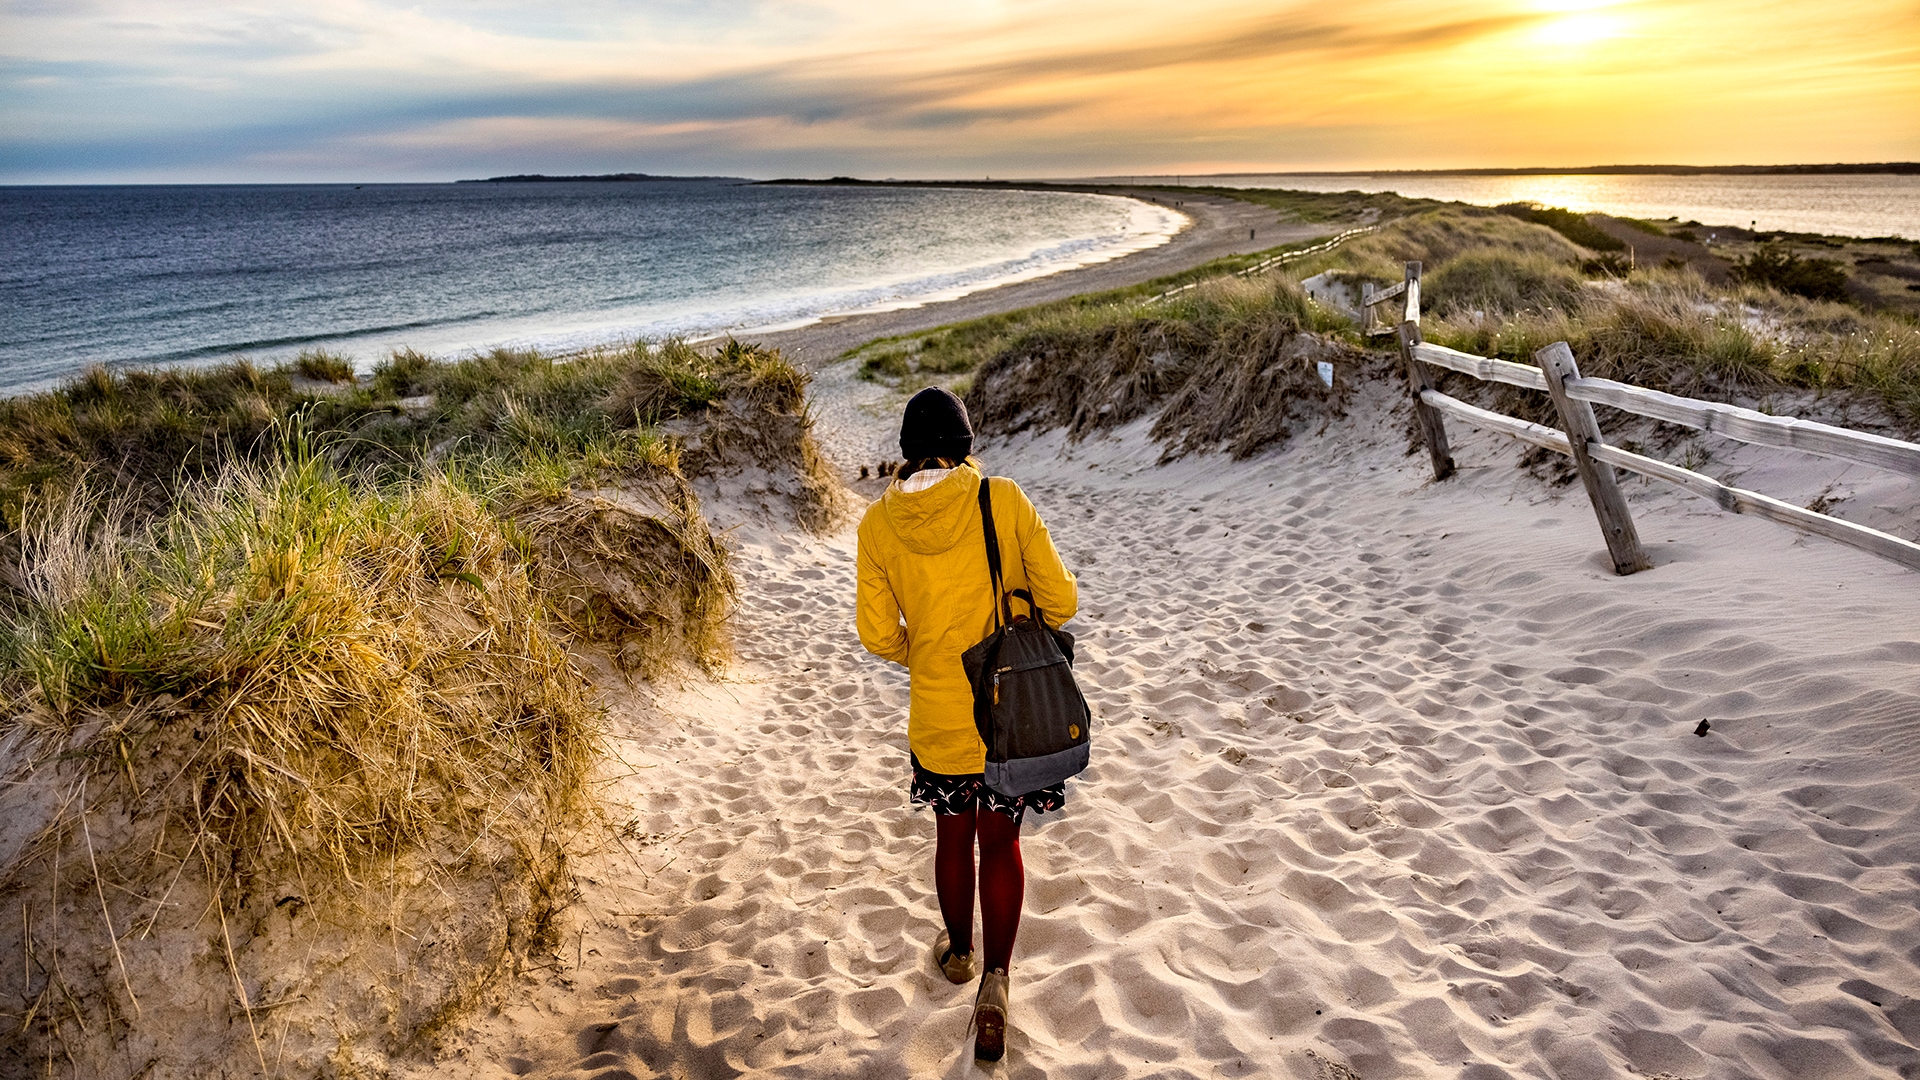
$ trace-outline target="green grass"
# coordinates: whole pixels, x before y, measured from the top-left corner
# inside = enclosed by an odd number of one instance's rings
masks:
[[[1666,231],[1659,223],[1647,220],[1630,217],[1614,216],[1613,219],[1630,228],[1646,234],[1661,237],[1668,235]]]
[[[356,371],[351,361],[342,356],[320,350],[309,350],[298,355],[293,363],[294,372],[304,378],[327,383],[351,383],[356,381]]]
[[[275,433],[296,425],[332,458],[350,466],[409,471],[430,460],[451,465],[482,459],[549,469],[559,462],[606,467],[659,454],[650,427],[665,419],[698,415],[727,392],[797,410],[802,377],[775,354],[735,344],[710,357],[680,343],[597,351],[566,360],[531,351],[502,350],[457,361],[438,361],[409,350],[394,353],[360,384],[316,392],[295,388],[298,364],[269,369],[243,362],[207,368],[109,372],[96,368],[54,391],[0,400],[0,534],[19,531],[27,507],[53,499],[84,478],[97,489],[123,492],[140,512],[156,513],[233,462],[256,460],[275,445]]]
[[[1407,260],[1423,262],[1423,328],[1429,340],[1471,352],[1527,362],[1535,348],[1566,339],[1589,372],[1661,389],[1715,398],[1787,388],[1865,393],[1883,400],[1895,421],[1920,430],[1920,326],[1910,317],[1785,293],[1770,279],[1718,290],[1683,268],[1626,266],[1625,261],[1576,241],[1593,228],[1577,215],[1527,206],[1524,215],[1457,205],[1431,209],[1413,205],[1407,214],[1335,249],[1288,264],[1273,276],[1292,282],[1324,271],[1385,286],[1400,282]],[[1247,293],[1229,276],[1255,260],[1225,260],[1146,286],[1097,294],[869,343],[851,352],[867,377],[909,389],[932,380],[962,385],[992,426],[1063,426],[1077,436],[1102,425],[1140,417],[1173,397],[1181,372],[1209,370],[1196,359],[1235,340],[1256,356],[1221,312],[1265,305],[1264,324],[1318,331],[1364,348],[1347,319],[1315,304],[1300,308],[1289,283]],[[1190,425],[1173,434],[1209,430],[1240,451],[1251,445],[1230,422],[1224,429]],[[1190,281],[1214,282],[1155,304],[1144,303],[1153,294]],[[1233,193],[1283,201],[1287,193]],[[1355,195],[1343,205],[1348,212],[1366,204]],[[1295,192],[1307,206],[1323,197]]]
[[[16,757],[6,783],[57,783],[78,790],[41,841],[0,872],[0,900],[31,910],[24,933],[36,955],[118,956],[123,938],[47,918],[48,911],[107,907],[115,925],[160,930],[142,949],[181,948],[292,895],[316,911],[298,926],[331,926],[367,948],[397,950],[404,987],[357,975],[324,991],[316,971],[267,971],[243,951],[231,979],[342,1001],[343,1039],[366,1017],[399,1045],[479,998],[486,983],[552,942],[553,916],[568,900],[564,843],[592,820],[587,778],[599,758],[599,708],[569,649],[592,642],[621,670],[656,676],[687,660],[711,668],[727,659],[734,579],[682,468],[720,437],[751,447],[759,464],[817,478],[819,463],[806,434],[805,377],[775,353],[733,343],[710,354],[672,343],[592,353],[566,363],[534,352],[502,351],[451,363],[399,352],[364,380],[304,392],[315,365],[88,373],[55,391],[0,403],[0,612],[0,689],[12,703],[0,726]],[[87,1032],[159,1042],[128,995],[170,993],[151,962],[49,968],[17,965],[0,974],[0,994],[33,1005],[37,1019],[20,1030],[35,1052],[121,1053]],[[401,905],[424,938],[394,921]]]
[[[1146,311],[1154,297],[1184,286],[1218,281],[1247,269],[1276,254],[1313,246],[1318,240],[1307,240],[1245,255],[1231,256],[1134,286],[1080,295],[1012,312],[960,322],[925,331],[876,339],[844,354],[859,361],[861,377],[910,391],[933,383],[950,384],[974,370],[1027,331],[1048,332],[1074,326],[1096,327]],[[1305,318],[1317,329],[1330,330],[1347,325],[1347,320],[1325,308],[1313,307]],[[1183,292],[1151,307],[1156,311],[1174,317],[1190,308],[1194,299]]]
[[[1627,244],[1605,233],[1590,223],[1584,215],[1560,208],[1546,207],[1531,203],[1514,203],[1500,206],[1498,211],[1533,223],[1547,226],[1580,246],[1599,252],[1624,250]]]
[[[1340,226],[1356,224],[1370,219],[1388,219],[1447,205],[1433,200],[1407,198],[1391,192],[1371,193],[1355,191],[1335,193],[1310,192],[1276,189],[1248,189],[1209,187],[1175,187],[1163,189],[1170,194],[1192,191],[1232,198],[1274,208],[1291,220]]]

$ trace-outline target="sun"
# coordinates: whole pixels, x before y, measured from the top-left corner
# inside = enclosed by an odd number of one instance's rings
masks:
[[[1624,31],[1625,21],[1617,16],[1598,11],[1588,10],[1573,12],[1545,22],[1534,29],[1532,36],[1538,44],[1560,48],[1581,48],[1619,36]]]

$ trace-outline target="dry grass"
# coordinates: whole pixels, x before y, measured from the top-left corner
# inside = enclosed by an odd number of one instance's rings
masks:
[[[558,836],[576,828],[597,746],[598,714],[501,522],[477,496],[442,476],[382,489],[355,482],[298,445],[288,457],[232,470],[151,525],[116,532],[77,499],[38,515],[25,545],[2,680],[16,705],[5,727],[13,798],[40,788],[82,793],[44,820],[34,845],[8,863],[0,894],[26,913],[27,950],[42,960],[0,973],[8,999],[33,1004],[18,1026],[41,1053],[69,1055],[76,1073],[100,1063],[102,1032],[160,1049],[171,1032],[131,1023],[146,1010],[205,1024],[209,1018],[168,997],[172,980],[203,987],[219,970],[178,971],[180,945],[237,919],[246,931],[221,930],[235,988],[300,982],[275,973],[258,919],[291,897],[343,917],[380,883],[416,915],[439,913],[442,943],[459,951],[414,957],[422,969],[464,953],[434,988],[386,1015],[362,1000],[383,990],[355,972],[326,995],[344,1014],[332,1020],[399,1046],[472,997],[515,955],[540,947],[566,894]],[[471,891],[476,879],[486,886],[456,911],[435,898]],[[391,877],[396,861],[413,864],[428,859],[411,881]],[[81,922],[85,898],[98,892],[100,922]],[[202,906],[169,906],[174,895],[204,899]]]
[[[1241,459],[1285,440],[1301,421],[1338,414],[1339,392],[1319,382],[1316,361],[1352,358],[1352,352],[1309,331],[1322,316],[1293,282],[1271,277],[1263,280],[1221,279],[1181,294],[1171,302],[1073,312],[1069,318],[1037,321],[1010,339],[981,367],[966,398],[978,428],[997,435],[1062,426],[1074,440],[1160,411],[1152,430],[1171,456],[1219,445]]]
[[[1405,216],[1334,250],[1287,265],[1283,275],[1297,280],[1325,272],[1387,286],[1401,281],[1405,261],[1423,262],[1423,330],[1429,340],[1471,352],[1526,362],[1538,347],[1565,339],[1588,373],[1694,396],[1755,400],[1789,388],[1871,395],[1897,425],[1920,431],[1920,326],[1907,316],[1788,296],[1756,284],[1717,290],[1686,269],[1614,266],[1533,217],[1574,230],[1562,213],[1507,214],[1496,210],[1404,202]],[[1228,275],[1241,264],[1221,262],[1186,275],[1209,283],[1156,305],[1142,302],[1170,282],[1058,303],[870,344],[854,352],[867,374],[912,389],[918,383],[973,372],[966,398],[983,430],[997,433],[1062,426],[1073,439],[1158,412],[1153,432],[1175,453],[1217,444],[1242,457],[1281,440],[1302,422],[1337,408],[1338,390],[1324,403],[1309,364],[1293,362],[1311,352],[1301,330],[1358,348],[1380,346],[1354,336],[1349,322],[1301,299],[1291,283],[1237,283]],[[1497,406],[1546,423],[1552,417],[1544,396],[1499,389]]]
[[[736,591],[724,548],[717,543],[684,479],[662,472],[644,484],[630,482],[600,490],[552,492],[530,491],[519,496],[507,511],[535,553],[532,578],[554,611],[579,635],[604,645],[621,670],[655,676],[686,656],[711,672],[731,658],[727,619]]]
[[[1751,286],[1731,292],[1714,290],[1689,271],[1657,269],[1637,272],[1618,287],[1589,288],[1575,308],[1477,314],[1452,308],[1446,317],[1422,322],[1427,339],[1465,351],[1527,362],[1535,349],[1555,341],[1567,340],[1586,373],[1691,396],[1727,399],[1736,395],[1759,396],[1784,387],[1823,392],[1864,392],[1879,398],[1908,429],[1920,428],[1920,326],[1903,316],[1789,297]]]
[[[190,373],[94,374],[56,393],[8,403],[0,416],[0,488],[10,500],[0,682],[16,704],[0,722],[0,819],[0,904],[24,911],[27,960],[0,972],[0,997],[27,1004],[10,1019],[25,1041],[0,1050],[0,1073],[27,1067],[88,1075],[127,1054],[152,1052],[158,1075],[202,1075],[248,1061],[274,1073],[273,1043],[302,1071],[359,1069],[356,1056],[413,1047],[552,940],[554,915],[568,903],[565,845],[592,817],[584,780],[598,758],[598,715],[567,644],[592,641],[628,670],[653,675],[688,660],[709,668],[725,661],[733,580],[682,468],[716,468],[725,446],[746,446],[765,468],[794,476],[795,499],[828,514],[837,492],[811,444],[802,376],[772,352],[736,345],[711,356],[673,346],[612,351],[567,362],[509,351],[451,364],[399,353],[361,384],[312,398],[292,391],[292,371],[237,366]]]
[[[293,370],[299,376],[316,381],[330,383],[352,383],[358,380],[352,361],[343,356],[321,350],[309,350],[298,355],[293,363]]]

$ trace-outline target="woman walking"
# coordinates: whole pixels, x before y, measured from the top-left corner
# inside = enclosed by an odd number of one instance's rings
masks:
[[[877,656],[908,666],[911,683],[908,729],[912,801],[930,806],[936,821],[935,883],[944,927],[932,945],[933,963],[956,985],[971,981],[978,967],[973,946],[976,841],[985,974],[977,994],[973,1021],[976,1059],[998,1061],[1004,1052],[1008,1020],[1009,971],[1025,887],[1018,835],[1024,813],[1056,811],[1065,804],[1064,783],[1014,797],[984,786],[985,747],[975,727],[972,692],[962,666],[961,654],[993,630],[995,603],[1010,603],[1012,616],[1032,615],[1026,601],[993,596],[978,498],[980,484],[991,482],[991,503],[1007,595],[1027,589],[1038,608],[1062,623],[1077,611],[1077,583],[1059,557],[1045,525],[1018,485],[1005,478],[986,480],[970,457],[973,434],[963,402],[945,390],[929,387],[913,397],[905,410],[899,443],[905,463],[881,498],[868,509],[859,528],[857,623],[862,645]]]

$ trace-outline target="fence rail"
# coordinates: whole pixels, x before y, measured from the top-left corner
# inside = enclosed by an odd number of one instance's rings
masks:
[[[1597,404],[1752,444],[1793,450],[1864,464],[1920,480],[1920,445],[1798,418],[1771,415],[1726,404],[1692,399],[1619,382],[1582,376],[1568,344],[1558,341],[1534,353],[1538,367],[1475,355],[1423,342],[1418,323],[1420,263],[1410,262],[1402,284],[1376,293],[1369,284],[1363,291],[1363,329],[1371,333],[1372,305],[1404,294],[1408,315],[1395,327],[1421,433],[1430,455],[1436,480],[1444,480],[1456,470],[1444,428],[1447,417],[1571,457],[1593,506],[1617,573],[1628,574],[1650,567],[1613,472],[1616,468],[1668,483],[1708,499],[1727,512],[1755,515],[1846,544],[1920,571],[1920,544],[1755,492],[1723,484],[1709,476],[1606,444],[1591,406]],[[1441,392],[1434,384],[1432,368],[1454,371],[1482,380],[1546,392],[1552,397],[1562,425],[1559,430],[1475,406]]]
[[[1303,249],[1284,252],[1269,257],[1250,267],[1234,272],[1234,276],[1250,277],[1296,260],[1331,250],[1354,238],[1375,231],[1374,225],[1345,231],[1327,240]],[[1144,304],[1153,304],[1195,288],[1204,283],[1202,279],[1175,287],[1147,299]]]
[[[1401,283],[1379,291],[1370,282],[1362,284],[1360,307],[1361,315],[1361,331],[1364,337],[1395,333],[1398,323],[1377,324],[1374,306],[1395,298],[1403,298],[1403,308],[1400,322],[1411,321],[1417,322],[1420,316],[1420,284],[1422,264],[1416,260],[1405,263],[1405,277]]]

